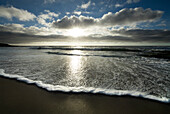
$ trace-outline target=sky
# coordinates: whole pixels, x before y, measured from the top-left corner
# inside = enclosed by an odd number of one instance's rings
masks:
[[[170,0],[0,0],[0,43],[6,43],[20,45],[114,45],[170,45],[170,6],[169,8]]]

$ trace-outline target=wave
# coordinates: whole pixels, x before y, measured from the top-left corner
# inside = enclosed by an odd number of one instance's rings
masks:
[[[45,52],[49,54],[61,55],[74,56],[92,56],[105,57],[112,57],[125,58],[132,57],[130,56],[125,56],[111,55],[96,55],[92,54],[94,55],[88,54],[74,54],[68,53],[54,52]]]
[[[118,47],[120,48],[116,47],[112,48],[114,47],[98,47],[100,48],[92,47],[34,47],[30,49],[44,50],[74,50],[89,51],[122,51],[137,52],[141,52],[144,50],[139,49],[125,48],[121,47],[123,48]]]
[[[55,52],[47,52],[45,53],[59,55],[76,56],[90,56],[105,57],[109,57],[124,58],[129,58],[133,56],[139,56],[144,57],[155,58],[166,59],[170,59],[170,52],[168,51],[164,51],[160,52],[149,52],[141,53],[134,55],[130,56],[126,56],[112,55],[102,55],[88,54],[75,54],[69,53]]]
[[[140,56],[147,57],[159,58],[164,59],[170,59],[170,51],[169,50],[167,51],[158,51],[146,52],[141,54],[137,54]]]
[[[32,47],[29,49],[45,50],[74,50],[89,51],[119,51],[134,52],[170,52],[170,46],[164,46],[166,47],[159,46],[161,47],[157,46],[152,47],[154,46],[88,46],[76,47],[72,46],[74,47],[64,46],[41,46],[43,47],[39,46],[41,47]]]
[[[151,95],[149,95],[145,93],[134,91],[121,90],[107,89],[100,88],[88,87],[70,87],[58,85],[46,84],[41,81],[37,81],[31,80],[27,78],[26,78],[23,76],[13,74],[9,74],[5,73],[6,72],[2,69],[0,69],[0,76],[10,78],[17,79],[17,80],[25,82],[29,84],[34,84],[41,88],[45,89],[49,91],[57,91],[66,92],[83,93],[91,93],[95,94],[98,93],[108,95],[115,95],[120,96],[125,95],[137,97],[141,97],[144,98],[158,101],[166,103],[170,103],[170,99],[166,98],[167,97],[162,97],[162,98]]]
[[[45,50],[56,50],[69,51],[73,50],[84,51],[104,51],[121,52],[132,52],[137,56],[148,57],[155,58],[166,59],[170,59],[170,47],[151,47],[153,48],[149,47],[33,47],[30,49]],[[117,57],[114,55],[83,55],[75,54],[71,54],[56,52],[46,52],[49,54],[65,55],[82,56],[92,56],[109,57]],[[124,57],[122,56],[116,56],[119,57]]]

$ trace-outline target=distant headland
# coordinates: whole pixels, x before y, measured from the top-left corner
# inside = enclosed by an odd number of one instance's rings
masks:
[[[6,43],[0,43],[0,47],[13,47],[13,46]]]

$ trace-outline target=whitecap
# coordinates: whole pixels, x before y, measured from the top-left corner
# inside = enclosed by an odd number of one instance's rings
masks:
[[[71,87],[58,85],[46,84],[41,81],[36,81],[26,78],[23,76],[13,74],[9,74],[5,73],[4,69],[0,69],[0,76],[10,78],[16,79],[20,81],[27,82],[25,83],[33,84],[37,85],[37,86],[47,90],[50,91],[57,91],[66,92],[70,92],[81,93],[79,92],[86,93],[92,93],[96,94],[98,93],[108,95],[115,95],[119,96],[126,95],[137,97],[141,97],[144,98],[158,101],[166,103],[170,103],[170,99],[166,98],[167,97],[162,97],[162,98],[147,94],[148,93],[133,91],[122,90],[108,89],[99,88],[89,87]]]

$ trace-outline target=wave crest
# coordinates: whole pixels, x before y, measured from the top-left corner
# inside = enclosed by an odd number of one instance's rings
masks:
[[[31,80],[27,78],[26,78],[23,76],[13,74],[9,74],[5,73],[5,70],[4,69],[0,69],[0,76],[10,78],[17,79],[17,80],[25,82],[29,84],[34,84],[41,88],[45,89],[49,91],[56,91],[67,92],[84,93],[91,93],[95,94],[98,93],[108,95],[115,95],[119,96],[126,95],[137,97],[140,97],[149,99],[158,101],[166,103],[170,103],[170,99],[169,99],[165,97],[160,98],[152,95],[149,95],[145,93],[134,91],[121,90],[107,89],[100,88],[88,87],[70,87],[58,85],[46,84],[41,81],[37,81]]]

